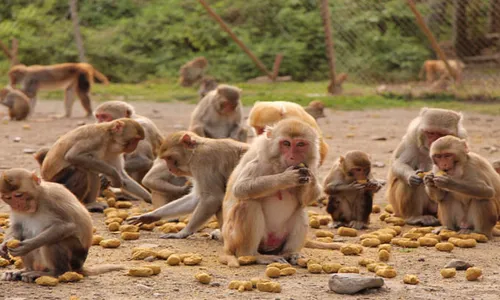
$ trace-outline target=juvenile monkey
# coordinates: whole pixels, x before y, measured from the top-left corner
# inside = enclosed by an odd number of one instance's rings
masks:
[[[187,226],[179,232],[174,234],[164,234],[159,238],[185,238],[195,232],[211,217],[215,214],[222,225],[222,203],[228,178],[242,156],[249,148],[248,144],[235,141],[231,139],[213,139],[201,137],[192,132],[180,131],[167,136],[161,148],[159,157],[165,160],[169,171],[176,176],[188,176],[193,183],[193,187],[190,193],[151,212],[136,217],[132,217],[127,220],[132,224],[151,223],[161,219],[175,217],[191,213],[193,214]]]
[[[308,106],[304,107],[305,111],[309,114],[316,120],[320,118],[325,118],[324,110],[325,106],[323,102],[318,100],[314,100],[309,103]]]
[[[242,142],[246,142],[247,136],[247,130],[241,126],[242,120],[242,111],[240,99],[241,89],[229,85],[221,84],[214,90],[208,93],[198,104],[191,115],[191,120],[189,130],[195,132],[198,136],[213,138],[231,138]]]
[[[208,65],[208,60],[204,57],[198,57],[193,59],[182,66],[179,71],[180,75],[179,81],[182,86],[186,87],[191,86],[202,78],[205,70]]]
[[[378,191],[383,185],[380,181],[374,180],[371,174],[371,161],[369,156],[365,152],[359,151],[349,151],[345,155],[340,157],[331,170],[324,182],[324,192],[329,195],[329,199],[327,208],[327,212],[331,214],[333,221],[333,227],[348,226],[359,230],[368,227],[370,214],[372,209],[373,199],[373,194]]]
[[[17,120],[17,121],[26,119],[30,112],[30,107],[29,98],[22,92],[20,90],[16,90],[8,86],[0,90],[0,104],[4,105],[4,106],[8,107],[9,114],[10,120]]]
[[[90,90],[95,77],[105,84],[109,83],[108,79],[91,65],[87,63],[62,63],[64,64],[46,65],[36,65],[30,66],[20,65],[16,65],[11,68],[8,73],[10,80],[10,85],[16,88],[16,84],[20,84],[22,92],[31,99],[31,108],[33,111],[36,104],[36,95],[38,90],[48,90],[65,89],[65,116],[70,118],[74,99],[74,93],[78,96],[86,112],[86,116],[90,116],[92,113],[90,94]]]
[[[7,251],[13,256],[21,256],[25,269],[4,272],[1,279],[9,281],[21,280],[25,282],[32,282],[40,276],[57,276],[69,271],[79,272],[85,275],[94,275],[109,271],[124,269],[117,266],[102,266],[95,270],[87,269],[83,266],[92,242],[93,229],[91,217],[87,211],[79,202],[71,192],[59,184],[43,181],[33,173],[24,169],[14,168],[3,172],[0,177],[0,191],[2,200],[10,206],[11,210],[10,220],[11,224],[4,242],[0,246],[0,256],[7,258]],[[22,241],[17,248],[8,248],[6,243],[12,239],[16,239]]]
[[[198,90],[198,93],[200,97],[200,100],[209,92],[216,89],[218,85],[218,83],[216,79],[212,77],[203,77],[200,86]]]
[[[259,135],[263,133],[266,126],[272,125],[283,119],[292,118],[298,118],[314,128],[320,136],[320,164],[323,163],[328,153],[328,145],[324,140],[322,136],[321,130],[315,120],[303,107],[296,103],[284,101],[258,101],[253,106],[249,114],[248,121],[248,125],[253,128],[256,134]]]
[[[431,199],[438,203],[438,214],[441,224],[446,228],[462,233],[479,232],[491,238],[493,229],[498,219],[500,211],[500,177],[486,159],[475,153],[469,152],[466,141],[452,136],[446,136],[438,139],[431,145],[430,156],[434,164],[432,169],[433,173],[424,177],[426,191]]]
[[[429,156],[429,150],[432,144],[439,138],[446,135],[451,135],[466,139],[467,133],[462,124],[462,114],[449,110],[428,108],[426,107],[421,109],[419,116],[411,121],[408,127],[406,134],[393,154],[392,161],[388,176],[388,186],[386,194],[387,199],[394,209],[395,215],[401,217],[405,218],[407,223],[413,225],[421,224],[425,226],[437,225],[438,221],[435,216],[437,212],[437,204],[429,199],[423,184],[423,172],[429,171],[432,166],[432,161]]]
[[[109,122],[98,124],[92,124],[81,126],[67,133],[59,138],[46,154],[41,167],[42,178],[48,181],[60,183],[70,190],[91,211],[101,211],[105,208],[104,204],[95,202],[100,189],[100,181],[99,174],[103,174],[111,181],[111,185],[151,203],[151,195],[125,172],[123,164],[123,153],[129,153],[135,150],[138,144],[145,136],[143,127],[136,121],[127,118],[123,118]]]
[[[448,77],[449,78],[451,77],[443,61],[441,60],[426,60],[422,66],[419,74],[419,78],[422,79],[425,71],[426,81],[428,83],[432,83],[436,80],[443,80]],[[456,82],[459,83],[462,81],[462,71],[465,66],[461,61],[457,60],[447,60],[449,65],[455,73],[453,76]]]
[[[317,130],[301,120],[295,119],[287,119],[279,122],[273,127],[269,128],[251,144],[251,148],[244,156],[232,174],[228,183],[223,207],[224,219],[222,230],[224,245],[224,256],[220,257],[222,262],[234,267],[239,265],[237,256],[257,256],[257,263],[264,264],[287,259],[294,263],[299,256],[299,252],[305,243],[308,229],[305,208],[310,201],[319,197],[321,188],[316,179],[317,170],[319,163],[319,136]]]
[[[333,86],[331,82],[329,84],[327,89],[330,94],[341,94],[343,90],[342,84],[347,78],[349,76],[345,73],[341,73],[337,75],[335,79],[335,90],[333,90]]]
[[[162,134],[153,121],[146,117],[136,114],[133,106],[128,103],[121,101],[107,101],[98,106],[95,111],[94,115],[98,123],[107,122],[122,118],[130,118],[138,122],[143,127],[145,135],[145,139],[140,141],[135,150],[129,153],[125,153],[124,157],[125,161],[125,169],[130,176],[135,180],[140,183],[148,171],[152,168],[154,160],[157,155],[163,139]]]

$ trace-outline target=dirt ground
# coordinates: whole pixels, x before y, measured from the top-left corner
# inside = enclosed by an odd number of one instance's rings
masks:
[[[17,282],[0,282],[0,299],[68,299],[73,295],[86,299],[339,299],[343,298],[362,299],[437,299],[457,297],[461,299],[498,299],[500,295],[500,259],[498,255],[500,245],[499,238],[471,249],[456,248],[451,253],[439,252],[433,248],[404,249],[394,246],[389,263],[396,268],[398,275],[392,279],[386,279],[383,289],[369,291],[353,296],[336,295],[328,289],[329,274],[309,274],[306,269],[298,268],[297,274],[276,279],[281,283],[282,293],[273,294],[256,291],[240,293],[227,287],[230,280],[248,280],[254,277],[264,277],[265,266],[248,266],[233,270],[218,263],[217,258],[221,250],[221,243],[203,236],[199,232],[184,240],[158,240],[159,233],[142,231],[140,240],[124,241],[118,249],[104,249],[98,246],[92,247],[86,265],[92,266],[104,263],[122,264],[128,267],[142,265],[145,261],[131,261],[131,249],[142,244],[173,250],[178,253],[195,252],[204,256],[200,266],[169,266],[162,260],[154,262],[162,267],[162,272],[157,276],[146,278],[128,277],[124,271],[89,277],[78,283],[60,284],[52,288]],[[384,163],[385,167],[372,169],[376,178],[385,179],[391,153],[395,148],[411,119],[417,115],[418,110],[336,111],[328,110],[326,119],[318,121],[331,148],[327,161],[321,169],[322,180],[339,154],[355,149],[363,150],[371,154],[374,162]],[[83,113],[79,105],[75,103],[73,119],[51,119],[51,115],[60,114],[64,110],[62,101],[38,101],[35,115],[28,122],[10,122],[0,125],[0,170],[17,166],[38,171],[38,166],[30,154],[24,154],[23,149],[35,149],[52,144],[58,136],[75,127],[82,121],[89,123],[94,121],[82,118]],[[469,132],[471,150],[479,153],[492,160],[500,157],[495,151],[500,148],[500,117],[496,117],[465,112],[465,125]],[[166,133],[186,128],[193,105],[173,103],[133,102],[137,112],[154,120],[160,129]],[[438,271],[449,261],[455,258],[470,262],[483,269],[483,278],[475,282],[468,282],[463,271],[458,271],[456,278],[442,279]],[[357,266],[359,257],[342,255],[339,251],[304,249],[303,254],[324,261],[338,262],[347,266]],[[120,236],[105,229],[103,214],[92,214],[97,233],[107,238]],[[194,280],[194,275],[202,269],[213,275],[212,285],[203,285]],[[421,283],[414,286],[402,284],[404,274],[417,274]],[[362,233],[373,231],[385,225],[378,218],[380,214],[372,214],[370,228]],[[361,256],[376,259],[376,249],[366,247]],[[375,203],[385,207],[384,190],[376,194]],[[336,236],[336,240],[359,243],[359,238],[345,238]],[[311,207],[310,210],[325,214],[324,208]],[[361,266],[361,274],[374,275]],[[8,211],[6,205],[1,203],[0,212]],[[385,137],[386,140],[374,141],[374,137]],[[24,124],[29,124],[32,129],[23,129]],[[136,201],[133,205],[148,206]],[[20,142],[13,142],[16,137],[21,137]],[[403,231],[409,230],[410,226],[404,226]],[[6,114],[2,109],[0,118]]]

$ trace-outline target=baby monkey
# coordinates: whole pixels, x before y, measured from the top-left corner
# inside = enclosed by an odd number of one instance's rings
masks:
[[[333,166],[324,183],[324,191],[329,197],[327,212],[331,214],[333,221],[332,227],[348,226],[357,229],[367,228],[372,207],[373,201],[373,195],[386,183],[372,178],[370,157],[365,152],[359,151],[349,151],[344,156],[340,156],[338,160]]]
[[[26,119],[30,112],[30,105],[29,98],[21,91],[13,88],[9,86],[7,86],[0,91],[0,104],[4,105],[4,106],[8,107],[9,112],[9,116],[11,120],[16,120],[18,121]]]

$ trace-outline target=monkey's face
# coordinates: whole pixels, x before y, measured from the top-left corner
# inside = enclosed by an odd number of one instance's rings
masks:
[[[434,142],[441,137],[445,136],[446,134],[439,132],[423,131],[424,136],[426,141],[426,146],[429,147],[431,146],[433,142]]]
[[[175,149],[170,149],[162,154],[162,157],[166,162],[168,168],[171,173],[177,176],[192,176],[189,168],[189,164],[191,155],[185,155],[188,153],[182,149],[177,149],[173,148]]]
[[[37,203],[36,198],[41,179],[34,174],[30,174],[28,171],[20,169],[13,169],[3,173],[0,179],[0,189],[1,199],[10,206],[13,211],[25,213],[34,213],[37,209]]]
[[[456,155],[453,153],[448,153],[444,152],[446,153],[441,153],[435,154],[432,156],[434,164],[442,171],[446,172],[448,174],[452,175],[455,168],[455,165],[457,161]]]
[[[233,113],[237,107],[238,105],[238,101],[231,101],[226,99],[225,97],[221,97],[220,101],[219,99],[219,103],[218,112],[222,115],[229,115]]]
[[[114,120],[113,116],[111,114],[99,111],[95,113],[95,117],[98,123],[106,122],[110,122]]]
[[[301,138],[284,138],[279,141],[279,149],[284,163],[286,167],[297,166],[298,164],[307,162],[307,159],[309,155],[310,148],[310,144],[308,140]]]
[[[120,119],[113,122],[117,122],[113,131],[115,141],[123,146],[123,152],[128,153],[133,152],[136,148],[139,142],[145,138],[145,133],[143,127],[138,123],[130,119]]]
[[[367,177],[370,171],[370,169],[365,167],[362,167],[356,166],[352,168],[351,167],[348,173],[350,177],[351,176],[354,177],[356,181],[360,181],[367,180]]]

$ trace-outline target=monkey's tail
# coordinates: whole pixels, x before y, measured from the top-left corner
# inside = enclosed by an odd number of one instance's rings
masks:
[[[84,267],[81,273],[85,276],[94,276],[113,271],[117,271],[127,269],[123,266],[116,265],[110,264],[103,264],[103,265],[92,267]]]
[[[94,67],[94,72],[93,72],[95,77],[102,83],[106,85],[110,84],[109,83],[109,79],[102,73],[96,69]]]
[[[340,249],[343,245],[344,244],[338,243],[328,243],[310,240],[306,240],[304,247],[308,248],[319,249],[323,249],[340,250]]]

